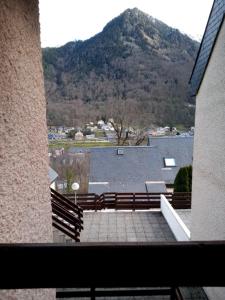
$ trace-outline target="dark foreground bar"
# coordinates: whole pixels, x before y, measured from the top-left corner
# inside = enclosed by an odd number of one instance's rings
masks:
[[[0,264],[1,268],[0,285],[0,289],[32,288],[95,287],[101,288],[110,287],[166,287],[189,286],[225,286],[225,276],[221,276],[221,271],[225,270],[225,242],[185,242],[163,243],[82,243],[66,246],[58,244],[0,244]]]
[[[97,290],[91,287],[90,291],[66,291],[56,292],[56,297],[60,299],[61,298],[65,299],[81,297],[91,297],[91,299],[96,299],[96,297],[119,297],[140,296],[170,296],[170,299],[175,300],[183,300],[183,296],[179,294],[180,290],[177,288],[164,288],[140,289],[142,288],[136,289],[130,289],[130,290],[127,288],[123,290],[120,287],[118,290],[112,289]]]

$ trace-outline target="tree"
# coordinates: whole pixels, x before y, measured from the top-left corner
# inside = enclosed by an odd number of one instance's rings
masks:
[[[70,167],[66,167],[68,168],[65,168],[65,174],[67,186],[66,184],[66,191],[67,193],[71,193],[73,192],[72,188],[72,184],[73,184],[75,178],[75,174],[74,170]]]
[[[188,175],[187,168],[185,167],[182,168],[181,167],[177,174],[174,183],[174,192],[189,192],[189,190]]]
[[[145,127],[143,128],[139,128],[135,130],[135,136],[133,140],[134,141],[134,145],[136,146],[141,145],[148,136],[147,128]]]
[[[70,130],[67,134],[67,138],[72,139],[74,139],[75,135],[77,132],[77,130]]]
[[[192,190],[192,165],[190,165],[186,168],[188,169],[188,173],[189,187],[189,192],[193,191]]]
[[[88,191],[88,187],[90,168],[90,157],[89,153],[85,152],[83,153],[64,153],[63,155],[52,157],[50,162],[53,169],[57,172],[59,176],[56,181],[64,181],[66,184],[66,192],[69,193],[73,192],[71,187],[73,182],[78,182],[80,186],[79,193],[87,193]]]
[[[149,125],[149,118],[143,110],[141,103],[131,99],[111,99],[106,102],[104,108],[105,116],[109,121],[114,129],[116,136],[117,141],[117,145],[121,145],[122,146],[128,143],[135,145],[140,145],[144,140],[147,134],[147,125]]]

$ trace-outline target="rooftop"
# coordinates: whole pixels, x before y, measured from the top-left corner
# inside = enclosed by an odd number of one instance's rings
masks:
[[[214,2],[210,14],[206,27],[202,41],[200,45],[199,49],[195,63],[190,80],[192,93],[193,96],[197,94],[203,78],[215,44],[222,23],[224,19],[225,11],[225,0],[214,0]]]
[[[159,192],[165,192],[165,184],[172,184],[179,169],[181,167],[192,164],[193,148],[193,137],[166,137],[162,138],[150,138],[149,140],[150,146],[118,147],[120,146],[110,147],[105,147],[82,149],[70,148],[69,152],[90,151],[90,182],[92,183],[89,187],[89,192],[99,193],[108,192]],[[165,165],[165,158],[174,158],[175,166],[170,167]],[[104,184],[96,184],[96,183],[104,182]]]

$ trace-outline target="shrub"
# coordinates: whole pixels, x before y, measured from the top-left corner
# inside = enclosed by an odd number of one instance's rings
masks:
[[[192,190],[192,165],[190,165],[186,168],[188,169],[188,173],[189,187],[189,192],[193,191]]]
[[[180,168],[180,169],[177,174],[174,183],[174,192],[191,192],[192,188],[192,166],[190,165],[191,166],[187,166]]]

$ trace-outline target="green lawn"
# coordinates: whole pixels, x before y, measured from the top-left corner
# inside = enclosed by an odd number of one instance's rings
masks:
[[[86,148],[95,147],[101,147],[114,146],[114,144],[110,142],[108,142],[102,141],[104,142],[96,141],[92,141],[94,142],[88,141],[87,142],[81,141],[49,141],[49,148],[63,148],[66,150],[71,147],[88,147]]]

